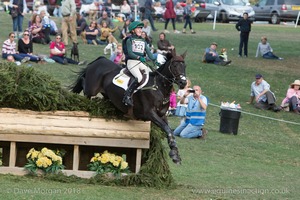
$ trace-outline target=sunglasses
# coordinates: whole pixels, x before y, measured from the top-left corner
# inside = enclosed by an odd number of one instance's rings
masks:
[[[55,38],[58,39],[62,39],[59,37]]]
[[[29,36],[29,34],[22,34],[25,36]]]
[[[15,38],[15,36],[10,36],[11,38]]]

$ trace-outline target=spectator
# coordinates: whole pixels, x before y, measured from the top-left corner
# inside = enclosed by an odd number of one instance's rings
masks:
[[[77,24],[76,31],[77,36],[80,36],[83,31],[84,33],[84,30],[88,27],[87,24],[86,20],[83,16],[78,13],[75,15],[77,15],[76,24]]]
[[[114,36],[111,34],[114,32],[119,28],[117,27],[116,27],[113,29],[109,28],[106,22],[107,21],[103,21],[101,27],[101,32],[100,41],[104,44],[110,43],[114,43],[117,44],[118,42]]]
[[[142,31],[141,37],[145,40],[147,45],[151,51],[151,53],[154,53],[154,46],[152,44],[152,39],[148,37],[146,32]],[[155,54],[154,56],[156,57]]]
[[[22,55],[25,59],[25,57],[29,57],[29,60],[31,61],[38,62],[42,60],[38,57],[39,56],[33,55],[33,44],[31,40],[30,39],[30,34],[28,30],[25,30],[23,34],[23,38],[20,38],[18,41],[18,49],[19,55]]]
[[[170,52],[175,48],[166,38],[166,37],[165,33],[161,32],[163,33],[160,33],[159,37],[159,41],[157,43],[158,50],[156,51],[160,54],[165,55]]]
[[[218,45],[216,45],[218,44],[214,42],[210,44],[212,45],[211,46],[205,49],[204,60],[204,62],[211,63],[218,65],[222,65],[223,66],[227,65],[231,63],[231,60],[227,61],[223,61],[219,56],[216,50]]]
[[[23,31],[22,30],[24,15],[27,11],[27,7],[26,0],[10,0],[9,6],[11,10],[10,15],[11,13],[13,22],[13,31],[15,32],[15,36],[20,38]],[[13,16],[12,13],[13,10],[17,12],[17,15],[15,16]]]
[[[96,45],[100,44],[102,45],[107,43],[105,42],[103,42],[97,39],[97,37],[99,33],[98,28],[97,30],[97,25],[96,21],[92,21],[90,24],[90,26],[85,29],[85,35],[87,42],[87,44],[92,44]]]
[[[130,22],[131,22],[129,18],[124,22],[124,24],[120,34],[120,39],[123,39],[129,35],[129,29],[128,29]]]
[[[76,61],[71,59],[72,58],[67,58],[65,55],[66,51],[65,46],[63,42],[61,42],[61,37],[62,36],[58,35],[55,37],[55,41],[51,42],[50,47],[50,58],[54,60],[56,62],[65,65],[69,63],[72,64],[79,65],[83,65],[86,63],[85,61],[79,62]]]
[[[105,9],[106,13],[107,11],[108,17],[111,17],[112,8],[112,4],[111,0],[106,0],[104,4]]]
[[[89,9],[91,3],[90,2],[92,1],[88,0],[80,0],[81,4],[81,8],[80,9],[79,14],[85,17],[88,15]]]
[[[188,98],[185,99],[184,102],[180,103],[182,102],[180,101],[184,95],[187,91],[187,90],[192,89],[191,86],[191,82],[188,78],[187,80],[187,83],[185,87],[183,88],[185,89],[179,89],[177,93],[177,97],[178,103],[177,103],[175,115],[181,117],[180,121],[181,123],[185,121],[186,110],[188,102]],[[192,95],[191,93],[190,95]]]
[[[165,24],[165,28],[164,32],[166,33],[170,33],[169,32],[167,29],[168,24],[171,19],[172,23],[174,33],[180,33],[180,32],[176,30],[175,22],[176,16],[176,14],[174,10],[174,5],[172,0],[167,0],[166,3],[166,9],[164,13]]]
[[[155,2],[153,9],[154,7],[154,14],[157,20],[158,19],[159,21],[163,21],[164,22],[163,16],[165,12],[165,7],[164,9],[161,5],[161,2]]]
[[[263,37],[265,36],[261,37],[261,42],[259,42],[256,53],[256,57],[258,57],[259,52],[263,58],[268,59],[275,59],[282,60],[284,59],[273,54],[273,50],[270,45],[267,41],[267,37]]]
[[[296,114],[300,114],[300,80],[295,80],[293,84],[292,82],[290,85],[290,87],[287,91],[286,96],[282,102],[281,106],[284,107],[285,104],[288,104],[289,108],[289,110],[294,112]]]
[[[70,36],[73,43],[79,43],[77,42],[76,25],[76,7],[75,0],[64,0],[62,3],[61,10],[62,8],[62,16],[63,16],[61,28],[62,29],[62,33],[63,41],[64,45],[68,45],[68,38],[69,36],[68,31],[70,34]]]
[[[185,121],[180,124],[174,131],[174,136],[179,136],[183,138],[200,138],[204,139],[207,133],[207,132],[203,127],[205,123],[206,113],[206,111],[208,103],[207,99],[203,94],[202,96],[202,91],[200,86],[195,86],[194,85],[193,90],[188,90],[183,96],[179,102],[184,103],[186,98],[188,98],[188,102]],[[188,95],[192,93],[194,94],[188,97]]]
[[[55,17],[59,17],[62,18],[61,9],[62,2],[61,4],[61,1],[63,0],[56,0],[55,4],[55,8],[53,12],[53,14]]]
[[[42,21],[41,24],[42,22],[42,32],[43,32],[45,36],[45,40],[47,44],[50,43],[51,39],[50,38],[51,26],[49,16],[47,16],[45,10],[42,10],[40,13],[40,17]]]
[[[187,0],[186,3],[186,5],[184,9],[184,15],[185,23],[183,29],[183,31],[181,32],[186,33],[186,28],[188,24],[189,26],[189,28],[192,34],[193,34],[197,33],[192,29],[192,25],[191,18],[192,12],[191,10],[193,6],[192,4],[192,0]]]
[[[161,64],[165,63],[166,59],[165,61],[165,56],[166,54],[171,52],[175,47],[166,39],[166,37],[165,32],[164,34],[163,32],[159,34],[159,41],[157,43],[157,61]]]
[[[106,22],[108,28],[112,29],[116,28],[115,27],[111,19],[112,18],[109,18],[107,13],[105,10],[102,14],[102,17],[99,18],[97,22],[97,23],[99,27],[97,28],[102,28],[101,26],[104,21]]]
[[[268,110],[272,109],[275,112],[277,112],[281,110],[279,106],[278,108],[275,103],[276,99],[273,92],[271,92],[269,83],[266,82],[261,74],[256,74],[255,79],[256,77],[256,81],[254,81],[251,85],[251,90],[250,97],[251,97],[249,102],[246,103],[251,104],[252,104],[255,98],[255,102],[254,106],[259,109]]]
[[[125,22],[126,19],[130,19],[132,18],[131,13],[131,8],[127,1],[128,0],[124,0],[122,5],[120,7],[120,11],[122,15],[121,17],[122,17]]]
[[[151,31],[151,27],[149,25],[149,20],[147,19],[145,19],[143,20],[144,26],[142,29],[143,32],[146,32],[147,36],[151,38],[152,40]]]
[[[34,14],[32,22],[30,29],[30,31],[32,35],[32,42],[35,43],[43,44],[47,44],[51,41],[46,41],[45,35],[43,31],[43,26],[41,22],[41,17],[39,15],[35,14]]]
[[[243,13],[243,18],[239,20],[240,21],[236,24],[236,28],[239,32],[240,30],[240,36],[239,53],[239,57],[242,57],[242,50],[244,46],[244,57],[248,57],[248,44],[249,36],[251,29],[251,22],[248,18],[248,13],[244,12],[246,13]]]
[[[174,85],[171,90],[170,99],[169,110],[168,108],[167,116],[171,115],[175,115],[176,108],[177,104],[176,99],[176,95]]]
[[[176,16],[176,21],[181,22],[182,22],[182,18],[184,13],[184,9],[181,5],[180,2],[177,2],[174,9]]]
[[[153,31],[157,31],[157,30],[154,25],[153,17],[152,16],[152,12],[154,8],[153,7],[152,0],[146,0],[144,6],[145,8],[144,19],[148,19],[150,23],[151,27]]]
[[[99,1],[97,0],[93,0],[95,1],[91,4],[90,4],[88,13],[89,15],[89,21],[95,21],[98,15],[99,9]]]
[[[9,37],[8,39],[4,41],[2,48],[2,57],[3,59],[7,59],[9,62],[20,61],[23,63],[28,62],[30,58],[25,54],[18,54],[18,52],[16,50],[16,43],[14,41],[15,37],[15,33],[14,32],[10,32],[12,33],[9,33]]]
[[[125,54],[123,52],[122,48],[122,44],[118,43],[117,46],[116,50],[113,52],[110,58],[110,60],[117,64],[122,66],[125,65]]]

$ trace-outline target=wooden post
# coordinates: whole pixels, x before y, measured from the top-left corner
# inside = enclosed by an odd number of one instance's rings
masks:
[[[15,167],[16,161],[16,142],[10,142],[10,154],[9,163],[9,167]]]
[[[140,170],[141,164],[142,150],[141,149],[137,149],[136,152],[136,164],[135,173],[138,173]]]
[[[74,145],[73,160],[73,170],[78,170],[79,168],[79,159],[80,161],[79,156],[79,145]]]

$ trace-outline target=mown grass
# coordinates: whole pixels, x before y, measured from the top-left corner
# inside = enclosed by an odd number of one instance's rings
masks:
[[[170,165],[177,187],[168,189],[161,189],[137,187],[118,187],[88,184],[80,182],[64,183],[29,177],[20,177],[8,175],[0,175],[0,199],[38,199],[42,198],[51,199],[298,199],[300,195],[299,167],[300,163],[299,152],[300,148],[299,125],[280,122],[272,119],[285,120],[299,123],[299,116],[285,112],[276,113],[258,110],[244,103],[249,100],[250,90],[250,85],[256,73],[262,73],[270,84],[279,104],[284,97],[289,84],[300,77],[299,58],[300,47],[298,43],[299,28],[291,26],[254,24],[250,35],[249,48],[249,58],[237,58],[239,39],[239,34],[235,29],[234,24],[217,24],[216,30],[212,30],[212,23],[200,24],[193,24],[197,34],[193,35],[189,34],[167,34],[168,39],[176,46],[177,53],[188,51],[186,59],[187,69],[187,75],[192,81],[193,85],[201,85],[205,95],[208,96],[211,104],[208,108],[206,127],[209,131],[208,139],[204,140],[190,140],[178,138],[177,140],[183,162],[180,166],[174,165],[170,160]],[[242,113],[237,136],[219,133],[220,119],[219,114],[221,101],[235,101],[242,105],[242,110],[259,116]],[[208,47],[212,41],[218,42],[219,48],[226,47],[228,51],[228,55],[232,62],[231,66],[225,67],[201,63],[201,59],[204,48]],[[72,65],[65,66],[53,64],[38,65],[33,63],[34,68],[50,74],[67,86],[75,80],[74,71],[78,71],[80,67]],[[260,58],[254,58],[258,41],[262,35],[266,35],[276,54],[285,59],[282,61],[264,60]],[[103,46],[86,46],[80,40],[80,58],[90,61],[103,54]],[[11,21],[9,17],[1,13],[0,18],[0,24],[3,25],[0,37],[1,42],[6,38],[11,29]],[[34,51],[48,55],[49,46],[34,45]],[[179,119],[175,117],[169,117],[170,125],[174,128],[178,125]],[[159,31],[153,33],[154,42],[156,43]],[[163,30],[163,24],[157,24],[158,29]],[[181,29],[184,24],[177,24],[177,28]],[[61,189],[61,193],[54,193],[56,189]],[[27,193],[20,189],[31,189]],[[260,116],[269,117],[270,119],[258,117]],[[48,193],[43,191],[50,188]],[[41,192],[29,192],[33,190]]]

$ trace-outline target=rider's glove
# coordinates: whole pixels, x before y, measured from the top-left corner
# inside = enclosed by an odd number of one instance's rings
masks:
[[[155,67],[156,66],[160,67],[161,65],[157,60],[155,63]]]
[[[139,59],[140,61],[144,63],[145,61],[146,63],[146,60],[142,55]]]

